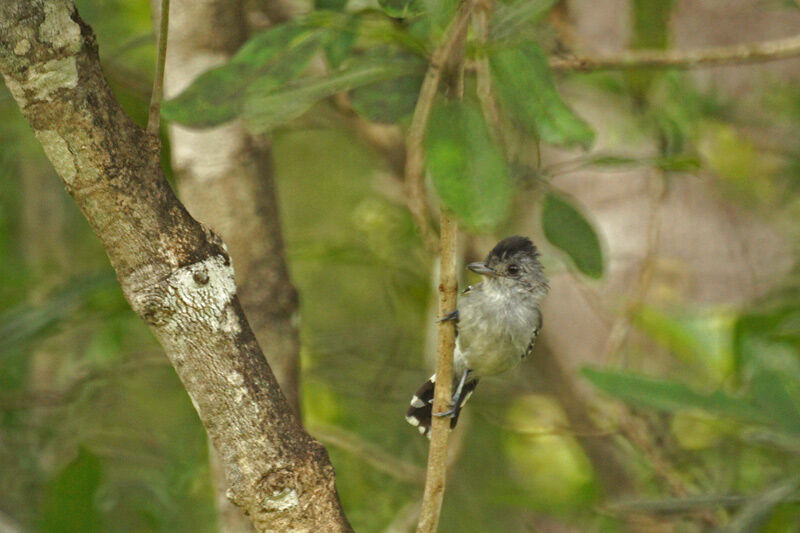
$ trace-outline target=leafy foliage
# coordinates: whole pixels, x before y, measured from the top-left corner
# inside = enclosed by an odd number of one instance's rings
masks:
[[[705,394],[697,392],[680,383],[647,377],[620,371],[589,369],[583,369],[583,374],[594,385],[608,394],[618,397],[633,405],[642,406],[673,412],[690,409],[698,409],[744,422],[757,422],[766,421],[765,414],[749,400],[735,397],[721,391]]]
[[[594,138],[594,133],[589,126],[566,106],[560,97],[551,78],[545,55],[535,43],[527,43],[521,47],[497,50],[489,54],[492,70],[503,105],[513,121],[529,134],[541,136],[543,141],[557,145],[590,147]]]
[[[668,43],[670,18],[674,5],[674,0],[631,0],[633,24],[630,48],[639,49],[665,49]],[[654,79],[662,74],[652,70],[635,70],[627,73],[626,78],[633,96],[636,100],[641,100],[652,84]]]
[[[298,24],[288,23],[266,31],[248,41],[227,64],[204,73],[177,97],[162,104],[162,112],[165,119],[193,127],[211,127],[236,118],[242,111],[247,88],[255,82],[261,92],[276,90],[304,70],[308,62],[320,43],[320,32]]]
[[[260,132],[266,131],[298,117],[310,109],[317,101],[342,91],[391,79],[419,71],[419,62],[415,60],[376,61],[370,57],[362,60],[350,62],[349,66],[330,76],[323,78],[306,78],[273,90],[270,79],[264,87],[261,80],[250,86],[245,106],[247,121],[253,131]]]
[[[378,3],[382,10],[389,16],[395,18],[406,18],[420,13],[423,9],[420,0],[378,0]]]
[[[492,229],[507,216],[510,205],[509,174],[499,149],[494,143],[479,110],[469,102],[440,102],[433,111],[425,144],[426,157],[433,182],[443,203],[457,215],[468,227],[480,230]]]
[[[542,224],[545,235],[550,242],[567,254],[581,272],[592,278],[600,278],[603,273],[603,255],[598,236],[592,226],[575,206],[563,197],[550,192],[545,197],[542,215]]]
[[[381,123],[395,123],[400,122],[412,114],[415,107],[419,90],[423,80],[424,64],[422,60],[406,52],[402,53],[393,52],[384,48],[380,48],[365,54],[367,59],[380,64],[393,61],[400,61],[418,65],[417,71],[412,74],[398,77],[358,87],[350,91],[350,102],[357,113],[368,120]]]
[[[733,426],[716,425],[714,431],[736,436],[754,448],[751,453],[765,448],[780,451],[780,464],[786,461],[787,453],[793,465],[800,454],[800,360],[800,344],[796,325],[800,310],[797,297],[797,287],[793,284],[787,289],[777,292],[738,317],[727,329],[737,366],[739,380],[727,386],[716,384],[707,387],[713,392],[701,392],[675,380],[654,378],[619,370],[584,369],[583,374],[597,388],[638,408],[645,407],[675,414],[677,422],[686,413],[705,412],[708,416],[736,422]],[[795,499],[800,482],[792,470],[774,470],[768,486],[743,499],[744,503],[733,516],[726,531],[772,531],[767,524],[774,521],[787,524],[783,530],[793,530],[797,525],[796,512],[779,517],[778,506],[787,501]],[[666,340],[674,350],[689,350],[696,355],[714,350],[701,330],[681,328],[676,320],[666,319],[662,333],[657,332],[658,318],[664,314],[650,313],[646,320],[648,330]],[[763,456],[754,468],[769,470]],[[710,440],[711,445],[722,447],[725,440]]]
[[[517,0],[507,3],[498,3],[493,13],[490,26],[490,37],[495,41],[500,41],[518,34],[528,25],[538,22],[557,4],[557,0]]]
[[[740,509],[726,530],[731,533],[745,533],[757,531],[763,526],[776,506],[793,494],[800,484],[800,477],[791,477],[790,479],[779,482],[751,500]]]
[[[378,197],[372,177],[384,167],[342,131],[292,131],[330,95],[342,93],[360,119],[403,127],[415,105],[424,71],[458,5],[455,0],[382,0],[368,4],[338,0],[314,0],[314,12],[254,36],[231,61],[199,77],[184,93],[164,105],[164,117],[194,128],[212,127],[238,118],[256,132],[271,131],[292,272],[303,297],[304,416],[312,422],[335,424],[405,460],[422,464],[425,444],[411,439],[396,410],[419,380],[429,285],[428,261],[406,210],[393,198]],[[5,92],[0,169],[0,277],[7,281],[0,291],[0,399],[0,504],[28,529],[93,531],[111,523],[119,531],[210,531],[214,525],[204,434],[172,371],[123,373],[122,359],[135,367],[134,354],[158,351],[146,330],[112,324],[123,304],[117,291],[113,305],[97,304],[99,287],[72,280],[73,292],[43,288],[30,280],[22,248],[28,245],[15,177],[22,145],[35,146]],[[668,192],[688,171],[714,175],[757,208],[782,194],[762,179],[773,174],[787,144],[770,129],[769,151],[759,141],[765,117],[738,101],[725,107],[716,90],[698,90],[695,78],[676,71],[609,72],[554,78],[546,63],[557,31],[544,20],[555,0],[502,0],[492,7],[487,44],[468,32],[465,58],[483,54],[491,61],[491,89],[499,104],[500,117],[483,117],[475,102],[475,72],[466,69],[464,104],[448,102],[440,90],[425,144],[431,178],[443,204],[457,213],[467,230],[499,231],[515,196],[507,168],[535,177],[542,190],[542,232],[585,276],[597,279],[605,274],[604,248],[589,213],[545,181],[576,171],[614,173],[661,169]],[[741,311],[727,307],[710,315],[652,305],[684,298],[657,283],[630,315],[637,332],[623,356],[658,379],[627,370],[585,370],[595,387],[642,410],[659,411],[647,421],[675,438],[658,439],[693,492],[640,509],[671,516],[711,507],[732,531],[798,531],[797,484],[790,474],[800,465],[800,296],[796,290]],[[621,531],[622,525],[593,514],[602,480],[587,458],[554,399],[534,394],[525,410],[511,394],[487,392],[469,411],[474,414],[443,515],[443,530],[515,530],[546,513],[579,531]],[[383,531],[417,495],[385,472],[374,471],[359,455],[331,446],[340,494],[358,531]],[[115,22],[98,32],[105,61],[126,49],[119,36],[138,38],[135,63],[146,80],[152,63],[149,10],[142,3],[80,1],[93,25],[113,7]],[[48,388],[92,374],[49,416],[36,406],[6,408],[4,403],[36,396],[34,348],[56,332],[77,330],[57,351],[66,369]],[[602,124],[604,153],[580,153],[563,164],[533,155],[542,144],[582,150],[592,145],[595,134],[560,91],[561,81],[591,90],[608,118],[636,123],[623,133]],[[674,1],[631,0],[631,47],[667,48]],[[52,473],[38,455],[64,460],[88,434],[94,440],[67,467]],[[797,138],[798,118],[782,107],[766,118]],[[506,401],[515,427],[501,426],[485,412]],[[631,459],[647,487],[652,473],[642,461]],[[56,517],[78,512],[77,523],[56,523]],[[73,246],[70,259],[81,260],[85,249]],[[130,53],[113,59],[130,66]],[[797,209],[793,193],[782,198]],[[783,87],[796,100],[797,87]],[[517,200],[518,214],[530,207]],[[39,147],[24,152],[39,158]]]

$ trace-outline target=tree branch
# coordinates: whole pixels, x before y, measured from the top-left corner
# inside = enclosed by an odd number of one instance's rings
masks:
[[[167,48],[170,4],[170,0],[161,0],[160,19],[156,62],[156,66],[149,110],[149,114],[147,128],[148,134],[157,135],[160,121],[160,107],[163,97],[164,74]]]
[[[737,494],[725,495],[716,495],[710,494],[684,497],[680,498],[668,498],[657,500],[624,500],[605,505],[604,509],[612,513],[638,513],[661,514],[667,515],[691,513],[701,509],[725,508],[731,509],[743,506],[759,495],[741,495]],[[800,495],[791,495],[782,501],[785,503],[800,503]]]
[[[332,446],[343,450],[360,459],[376,470],[389,475],[400,481],[416,485],[421,484],[424,478],[424,471],[416,465],[398,458],[376,445],[365,440],[358,435],[347,431],[335,426],[316,424],[308,429],[313,435],[328,446]]]
[[[433,416],[425,488],[417,533],[432,533],[437,531],[444,493],[447,469],[448,441],[450,430],[450,418]],[[443,316],[456,309],[457,291],[456,251],[457,225],[454,218],[446,209],[442,209],[440,220],[440,239],[441,259],[439,293],[439,316]],[[433,408],[434,413],[447,411],[450,407],[453,377],[453,354],[455,346],[455,322],[442,320],[439,324],[438,339],[438,357],[436,369],[436,383]]]
[[[423,178],[424,164],[423,143],[428,121],[438,90],[443,70],[454,76],[450,90],[459,100],[463,93],[463,45],[474,5],[472,0],[463,0],[455,17],[445,31],[442,42],[432,55],[419,95],[406,142],[407,155],[405,180],[408,190],[411,211],[425,238],[425,229],[427,225],[427,211]],[[417,533],[432,533],[437,530],[443,500],[447,470],[448,442],[450,430],[450,418],[433,416],[425,486]],[[444,316],[456,309],[457,291],[456,253],[457,225],[452,214],[442,207],[440,214],[440,241],[438,247],[440,255],[439,304],[439,316]],[[451,321],[439,322],[438,335],[438,354],[433,412],[443,412],[450,408],[453,377],[453,354],[455,346],[455,324]],[[436,244],[431,242],[432,234],[425,241],[429,249],[437,249]]]
[[[244,315],[235,288],[233,268],[226,248],[217,235],[191,218],[170,189],[162,172],[157,140],[131,121],[116,101],[101,72],[95,38],[90,28],[81,20],[71,0],[6,0],[0,4],[0,73],[68,191],[103,244],[128,302],[155,334],[187,390],[226,471],[230,499],[247,511],[259,531],[351,531],[335,491],[333,470],[324,448],[302,429],[282,394]]]
[[[423,144],[428,121],[437,92],[443,69],[448,60],[463,38],[472,12],[473,2],[468,0],[461,3],[458,13],[445,31],[442,42],[432,55],[429,67],[424,78],[406,139],[405,181],[411,214],[420,232],[427,249],[432,252],[438,251],[435,231],[429,222],[424,179],[424,163]]]
[[[481,106],[482,112],[496,141],[501,146],[506,149],[499,106],[494,94],[492,83],[491,68],[488,56],[480,52],[474,63],[476,75],[477,95]],[[485,46],[488,41],[489,33],[489,9],[485,2],[476,9],[475,16],[475,27],[477,39],[481,45]]]
[[[628,69],[655,68],[677,68],[686,69],[774,61],[800,56],[800,34],[789,38],[728,46],[713,47],[695,50],[631,50],[616,54],[596,56],[551,57],[549,63],[552,70],[571,71],[621,70]]]

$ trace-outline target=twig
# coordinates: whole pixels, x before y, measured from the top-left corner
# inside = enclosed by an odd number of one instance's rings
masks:
[[[657,178],[659,187],[650,193],[650,214],[647,224],[647,236],[645,253],[640,263],[635,279],[625,303],[624,310],[615,321],[607,339],[601,357],[601,361],[608,363],[611,358],[619,354],[631,330],[633,319],[643,306],[655,272],[658,258],[658,248],[660,241],[660,218],[667,191],[664,172],[660,171]]]
[[[660,500],[632,500],[616,502],[603,506],[612,513],[631,512],[658,514],[681,514],[690,513],[700,509],[707,509],[720,507],[729,509],[740,507],[758,495],[699,495],[682,498],[668,498]],[[800,495],[793,495],[782,501],[795,503],[800,501]]]
[[[565,71],[585,71],[672,67],[685,69],[738,64],[775,61],[800,56],[800,35],[787,38],[728,46],[712,47],[695,50],[658,50],[631,50],[616,54],[596,56],[551,57],[549,61],[551,69]]]
[[[337,427],[326,425],[316,425],[309,426],[309,432],[326,445],[339,448],[357,457],[377,470],[389,475],[401,481],[413,484],[420,484],[424,477],[424,471],[416,465],[399,459],[373,444],[365,440],[360,436]]]
[[[438,89],[443,67],[463,38],[472,12],[473,4],[471,0],[467,0],[462,3],[456,16],[445,31],[442,42],[432,55],[428,69],[424,78],[406,139],[405,181],[410,211],[428,250],[435,253],[438,249],[435,231],[429,222],[425,187],[423,178],[424,164],[423,143],[428,121]]]
[[[411,501],[403,506],[396,514],[395,517],[382,533],[407,533],[413,529],[418,520],[421,508],[421,501]]]
[[[11,517],[0,511],[0,533],[22,533],[23,529]]]
[[[495,139],[500,145],[505,147],[503,131],[498,104],[492,91],[492,84],[491,71],[488,56],[482,52],[475,61],[475,67],[477,87],[477,95],[485,118]],[[475,12],[476,36],[481,44],[485,45],[488,39],[489,32],[488,9],[485,5],[481,5]]]
[[[450,429],[450,418],[433,416],[425,488],[417,533],[432,533],[437,530],[445,487],[447,464],[447,448]],[[456,309],[457,288],[456,251],[457,225],[454,218],[446,209],[442,209],[440,219],[440,237],[441,261],[439,291],[439,311],[441,317]],[[433,412],[445,412],[450,406],[453,376],[453,353],[455,345],[455,324],[451,321],[441,321],[438,328],[438,358],[436,370],[436,382]]]
[[[157,135],[159,129],[160,113],[160,107],[163,97],[163,89],[164,71],[168,34],[170,0],[161,0],[160,24],[159,29],[156,67],[151,98],[147,128],[147,132],[153,135]]]
[[[601,357],[606,362],[619,354],[632,328],[633,318],[643,305],[656,268],[660,238],[660,218],[667,191],[664,172],[659,170],[657,186],[650,194],[650,215],[647,225],[647,239],[645,252],[636,275],[636,279],[626,300],[624,310],[613,324]],[[654,473],[668,488],[671,493],[679,497],[688,497],[691,489],[664,452],[653,441],[646,421],[637,417],[624,406],[620,406],[618,424],[619,432],[645,456]],[[691,512],[707,526],[718,527],[718,521],[712,513],[704,509],[699,509]]]

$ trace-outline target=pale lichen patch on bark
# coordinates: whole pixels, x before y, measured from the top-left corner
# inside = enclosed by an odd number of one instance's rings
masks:
[[[15,44],[13,51],[15,55],[19,56],[23,56],[29,52],[31,48],[30,40],[23,38]]]
[[[226,377],[229,383],[233,386],[239,386],[243,385],[245,381],[243,375],[239,372],[235,371],[231,371]]]
[[[57,131],[51,130],[35,131],[35,135],[42,145],[49,159],[58,173],[68,186],[72,185],[77,175],[77,171],[73,155],[70,151],[67,143]]]
[[[81,46],[80,26],[71,19],[72,11],[68,2],[49,1],[44,4],[44,8],[45,18],[39,28],[39,38],[42,42],[51,43],[55,49],[65,49],[69,52],[75,53],[79,51]]]
[[[177,270],[168,282],[169,286],[169,294],[174,297],[173,302],[168,302],[169,307],[175,305],[180,317],[187,317],[194,321],[202,321],[225,315],[225,311],[234,297],[236,292],[233,269],[225,257],[217,255],[206,259],[202,261]],[[197,279],[204,280],[199,284]]]
[[[220,323],[220,327],[223,332],[235,335],[241,333],[241,325],[237,314],[235,310],[231,307],[226,309],[225,315]]]
[[[25,74],[25,80],[17,80],[12,76],[5,76],[6,84],[20,107],[24,108],[31,103],[37,101],[50,101],[55,92],[62,89],[71,89],[76,87],[78,82],[78,74],[75,55],[52,60],[32,65]]]
[[[166,278],[151,286],[138,288],[131,297],[131,305],[141,313],[150,324],[163,330],[164,333],[180,335],[187,327],[201,325],[209,331],[216,330],[219,323],[228,321],[228,309],[235,295],[234,272],[229,260],[225,256],[216,255],[193,264],[175,270]]]
[[[299,498],[296,489],[290,489],[285,491],[273,493],[268,500],[272,505],[270,509],[274,511],[284,511],[299,505]]]

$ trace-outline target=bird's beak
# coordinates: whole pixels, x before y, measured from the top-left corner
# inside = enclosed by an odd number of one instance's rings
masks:
[[[497,277],[498,275],[496,271],[489,267],[483,262],[475,262],[467,265],[467,268],[474,272],[483,276],[493,277]]]

